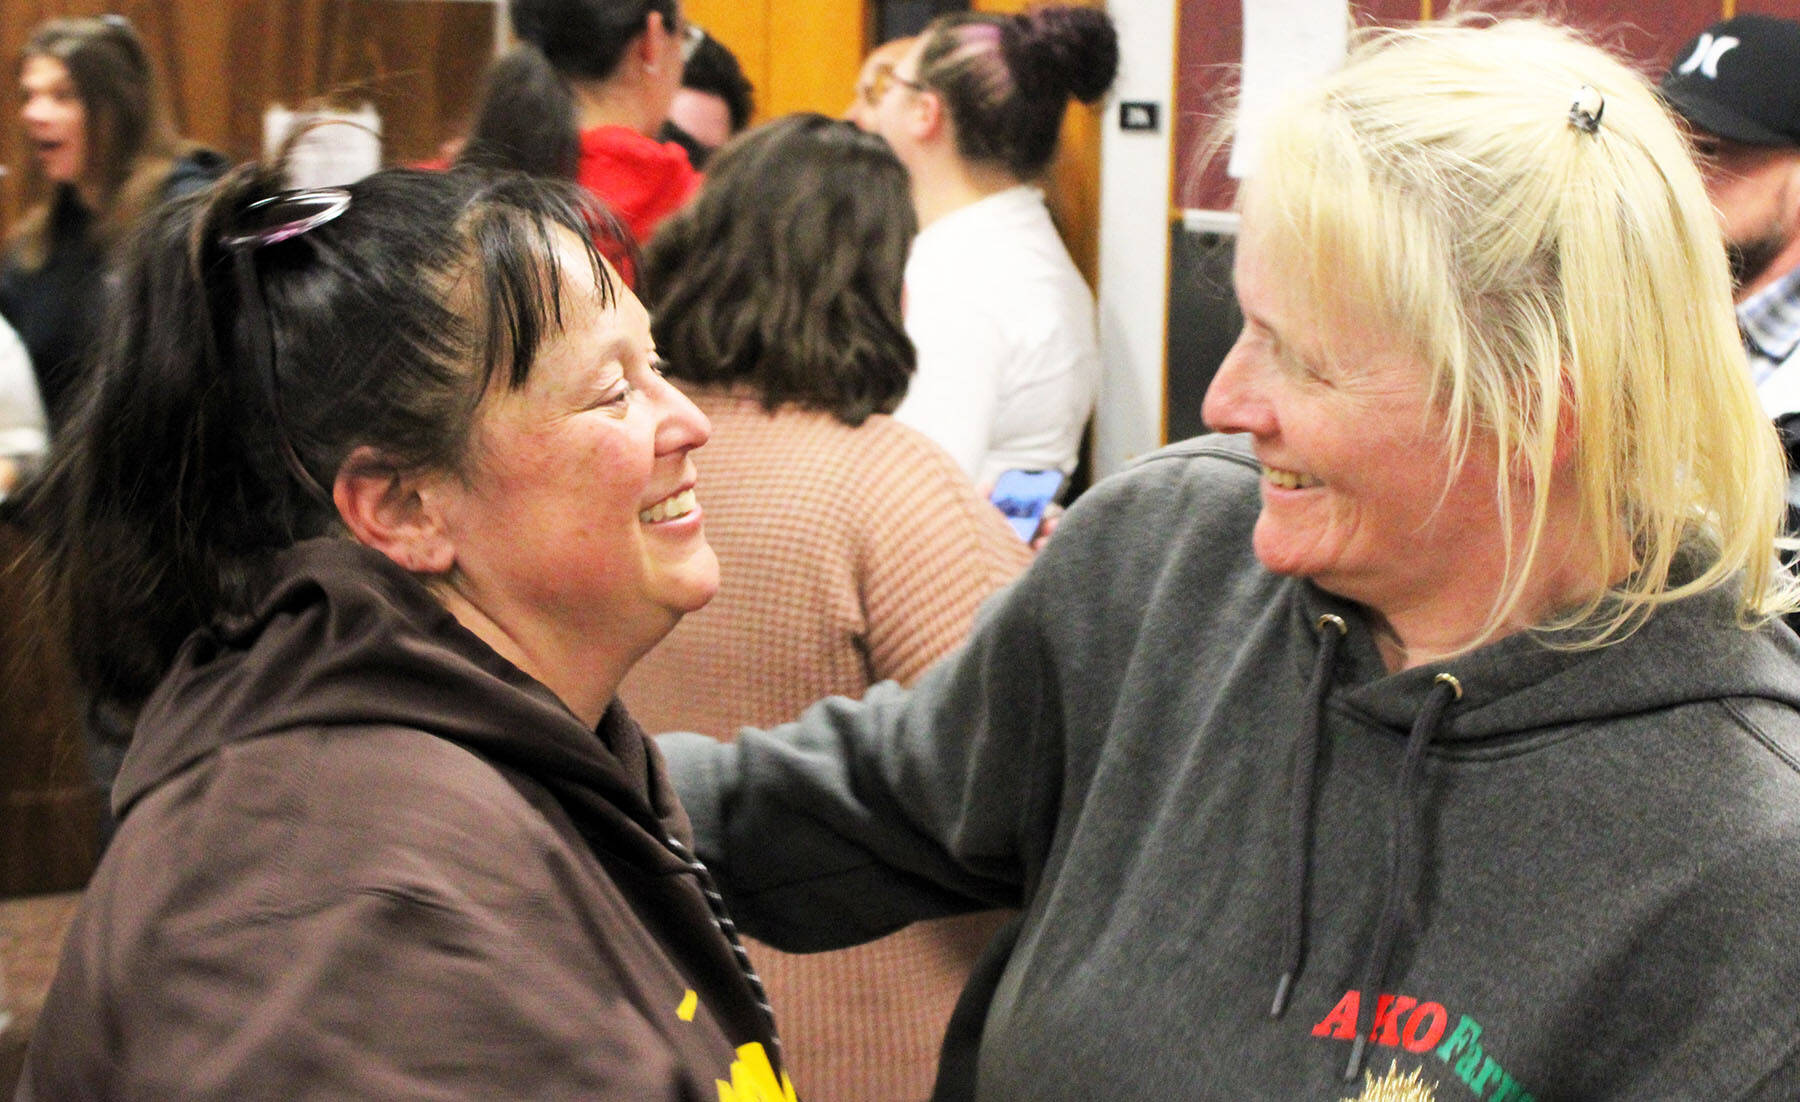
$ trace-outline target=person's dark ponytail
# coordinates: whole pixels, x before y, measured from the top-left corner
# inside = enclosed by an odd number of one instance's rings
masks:
[[[940,17],[925,29],[918,80],[942,96],[951,114],[959,154],[969,161],[998,164],[1023,181],[1041,174],[1053,156],[1068,98],[1094,103],[1109,90],[1119,65],[1116,33],[1110,18],[1097,8],[1043,7],[1022,15],[964,14]]]
[[[1016,33],[1005,37],[1010,44],[1008,62],[1022,87],[1056,89],[1059,95],[1071,96],[1082,103],[1096,103],[1110,88],[1116,76],[1119,58],[1117,35],[1110,18],[1098,9],[1075,7],[1045,7],[1016,16]]]
[[[259,419],[244,417],[244,389],[219,352],[220,329],[231,322],[214,308],[216,285],[230,276],[209,240],[221,218],[272,183],[247,167],[212,189],[158,211],[124,244],[89,386],[82,392],[38,493],[32,499],[35,529],[47,539],[66,602],[79,617],[70,627],[78,674],[90,688],[108,699],[138,700],[153,688],[178,642],[235,582],[220,561],[258,540],[250,533],[289,513],[286,489],[257,476],[259,465],[228,460],[255,437]]]
[[[474,122],[459,162],[490,168],[503,168],[551,178],[576,179],[580,150],[576,104],[567,80],[535,45],[525,41],[489,64]]]

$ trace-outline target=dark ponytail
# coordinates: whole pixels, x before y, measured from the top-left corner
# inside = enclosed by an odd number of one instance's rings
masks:
[[[1008,55],[1008,64],[1022,89],[1039,89],[1057,99],[1072,97],[1082,103],[1095,103],[1109,91],[1117,72],[1119,56],[1116,32],[1109,17],[1098,9],[1074,7],[1047,7],[1015,17],[1014,32],[1001,38]]]
[[[160,680],[182,639],[202,625],[253,610],[275,553],[301,539],[342,532],[327,490],[350,451],[368,444],[397,470],[459,469],[478,402],[491,384],[520,386],[542,337],[561,318],[555,227],[588,242],[589,214],[575,188],[508,174],[390,170],[353,185],[342,214],[289,239],[228,246],[252,204],[279,196],[277,168],[249,164],[211,189],[158,210],[125,245],[93,372],[28,508],[52,567],[50,594],[65,605],[78,674],[96,697],[134,709]],[[590,251],[603,299],[613,291]]]
[[[944,97],[955,129],[958,153],[969,161],[999,164],[1021,180],[1040,175],[1053,156],[1068,98],[1096,103],[1112,85],[1118,66],[1117,36],[1111,19],[1101,10],[1078,7],[1043,7],[1021,15],[965,14],[940,17],[925,30],[917,81]]]
[[[459,162],[524,172],[539,176],[574,180],[577,176],[580,149],[575,99],[569,84],[537,47],[527,42],[520,44],[492,62],[487,69],[475,119]]]
[[[649,13],[659,13],[666,29],[673,31],[678,20],[676,0],[510,0],[509,9],[512,27],[519,40],[537,46],[556,70],[569,78],[605,80],[618,68],[630,43],[645,30]]]

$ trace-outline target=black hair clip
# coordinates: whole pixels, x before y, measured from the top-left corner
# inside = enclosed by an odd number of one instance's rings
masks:
[[[249,203],[236,217],[232,228],[220,236],[220,244],[230,248],[245,246],[254,249],[276,244],[302,235],[339,217],[351,204],[351,193],[342,187],[323,187],[286,192]]]
[[[1599,91],[1588,85],[1582,85],[1577,90],[1569,110],[1569,123],[1573,128],[1590,135],[1597,133],[1605,108],[1604,97]]]

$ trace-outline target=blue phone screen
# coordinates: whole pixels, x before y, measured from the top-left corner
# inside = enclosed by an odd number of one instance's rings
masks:
[[[991,500],[1023,540],[1029,541],[1035,536],[1045,510],[1060,489],[1065,476],[1058,470],[1033,471],[1025,470],[1008,470],[999,477],[990,496]]]

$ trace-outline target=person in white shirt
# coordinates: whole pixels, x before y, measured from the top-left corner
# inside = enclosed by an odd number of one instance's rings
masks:
[[[27,351],[19,336],[4,319],[0,317],[0,501],[10,494],[40,460],[47,446],[48,438],[46,420]]]
[[[943,445],[977,484],[988,488],[1008,468],[1073,470],[1083,430],[1093,408],[1099,373],[1092,294],[1068,256],[1034,182],[1050,162],[1069,97],[1095,103],[1109,89],[1118,65],[1117,37],[1108,16],[1094,9],[1050,7],[1022,15],[963,14],[936,19],[898,62],[875,73],[869,99],[871,127],[887,139],[909,172],[920,227],[906,270],[906,328],[918,351],[918,370],[895,416]]]

